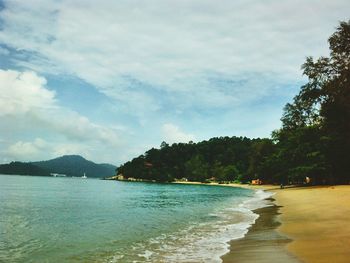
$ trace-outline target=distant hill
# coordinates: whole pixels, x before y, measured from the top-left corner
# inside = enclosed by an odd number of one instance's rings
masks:
[[[35,162],[31,163],[43,169],[49,170],[53,173],[65,174],[68,176],[82,176],[85,172],[87,177],[104,177],[114,175],[116,167],[112,165],[108,164],[97,164],[91,161],[87,160],[82,157],[78,155],[67,155],[46,161]]]
[[[47,170],[39,167],[30,163],[16,162],[12,162],[8,164],[4,164],[0,165],[0,174],[7,174],[26,175],[32,175],[45,176],[49,176],[50,172]]]
[[[74,176],[81,177],[85,173],[87,177],[94,177],[101,178],[111,176],[115,174],[116,166],[109,164],[97,164],[91,161],[87,160],[82,157],[78,155],[65,155],[57,158],[45,161],[33,162],[27,163],[15,162],[8,164],[0,165],[0,173],[7,174],[32,175],[50,175],[50,173],[64,174],[68,176]]]

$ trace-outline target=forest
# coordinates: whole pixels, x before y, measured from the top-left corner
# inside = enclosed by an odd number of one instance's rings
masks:
[[[259,179],[267,183],[303,183],[308,176],[311,184],[350,184],[350,31],[350,21],[340,23],[336,30],[328,40],[330,52],[329,56],[317,58],[307,57],[305,63],[301,66],[303,73],[307,78],[307,83],[300,87],[299,92],[290,103],[286,103],[281,119],[282,125],[280,129],[272,131],[271,138],[251,139],[244,137],[220,137],[201,142],[177,143],[169,145],[165,142],[161,144],[160,149],[153,148],[117,168],[117,173],[126,178],[131,178],[169,182],[185,178],[190,181],[206,182],[210,181],[225,182],[249,182],[253,179]]]

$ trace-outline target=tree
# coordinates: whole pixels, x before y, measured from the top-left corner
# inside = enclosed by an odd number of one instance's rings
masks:
[[[204,158],[200,155],[195,155],[189,160],[185,163],[185,174],[190,181],[197,181],[204,182],[208,177],[209,166],[208,165],[204,160]]]
[[[251,148],[248,171],[248,175],[245,179],[249,181],[253,179],[260,179],[266,182],[271,181],[269,178],[271,175],[268,170],[267,172],[264,164],[267,160],[275,151],[276,146],[275,145],[272,140],[268,139],[262,139],[260,140],[255,140],[252,145]]]
[[[332,174],[335,181],[345,183],[350,182],[350,79],[350,21],[347,22],[341,22],[335,33],[329,38],[330,54],[329,58],[322,57],[315,61],[310,56],[306,61],[302,67],[305,75],[309,78],[308,83],[302,87],[299,95],[300,101],[306,105],[306,110],[315,112],[319,111],[319,123],[322,130],[322,136],[328,137],[329,147],[325,155],[330,164]]]
[[[349,68],[350,58],[350,21],[348,22],[341,22],[335,33],[329,38],[330,50],[330,57],[321,57],[315,61],[312,57],[308,57],[302,66],[303,72],[308,78],[308,82],[302,86],[298,95],[294,97],[293,103],[289,103],[285,106],[282,118],[282,129],[274,133],[275,138],[278,143],[278,154],[279,162],[284,164],[287,180],[298,181],[307,176],[312,177],[314,182],[319,183],[326,181],[330,183],[346,183],[350,181],[350,76]]]

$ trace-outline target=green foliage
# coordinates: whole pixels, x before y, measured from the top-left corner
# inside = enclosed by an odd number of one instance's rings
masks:
[[[4,174],[23,175],[30,175],[45,176],[49,176],[50,172],[47,170],[34,165],[29,163],[17,162],[12,162],[8,164],[4,164],[0,165],[0,174]]]
[[[262,139],[261,141],[257,141],[253,143],[250,156],[250,161],[248,171],[248,177],[244,181],[249,181],[253,179],[260,179],[266,182],[271,181],[271,172],[270,168],[267,163],[276,150],[276,146],[271,139]]]
[[[148,180],[165,181],[173,181],[171,180],[186,178],[191,181],[198,181],[202,182],[209,181],[215,181],[224,182],[245,179],[244,175],[248,172],[248,167],[250,167],[252,146],[260,143],[270,141],[272,146],[271,140],[267,139],[256,139],[252,140],[245,137],[221,137],[219,138],[213,138],[208,141],[204,141],[197,143],[191,142],[187,144],[183,143],[174,144],[170,146],[163,142],[159,150],[152,148],[144,154],[122,165],[118,168],[118,172],[129,178],[129,177]]]
[[[278,142],[279,157],[287,171],[288,180],[297,181],[306,176],[312,177],[314,183],[326,182],[331,183],[350,183],[350,177],[350,63],[350,21],[348,22],[341,22],[335,33],[329,38],[330,50],[330,57],[321,57],[315,61],[310,56],[302,66],[304,74],[308,77],[308,81],[301,89],[299,93],[294,99],[293,103],[286,105],[282,119],[283,125],[281,130],[273,135]]]
[[[277,152],[278,160],[274,160],[281,166],[284,174],[279,175],[280,180],[285,183],[290,182],[303,182],[306,176],[313,178],[313,183],[321,183],[326,177],[328,167],[324,153],[327,148],[327,141],[321,136],[322,132],[321,128],[316,125],[311,126],[302,127],[292,130],[280,130],[278,135],[279,141],[277,145]]]
[[[207,178],[208,180],[209,172],[209,167],[208,163],[206,163],[203,156],[198,154],[194,156],[191,159],[186,162],[185,163],[185,174],[190,181],[195,181],[204,182]]]

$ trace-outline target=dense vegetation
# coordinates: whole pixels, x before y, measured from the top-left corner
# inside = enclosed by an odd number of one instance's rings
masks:
[[[60,157],[51,160],[36,162],[26,163],[18,162],[14,162],[7,164],[0,165],[0,174],[34,175],[48,176],[52,173],[64,174],[68,176],[72,176],[81,177],[85,172],[87,177],[100,177],[98,178],[108,177],[113,175],[116,167],[112,165],[108,164],[97,164],[93,162],[87,160],[80,156],[76,155],[68,155]]]
[[[144,154],[123,165],[117,171],[127,177],[131,177],[149,180],[168,181],[185,177],[191,181],[205,181],[209,179],[220,181],[225,181],[244,180],[243,176],[247,174],[250,169],[251,158],[257,145],[261,145],[261,152],[268,151],[269,146],[273,145],[271,140],[267,139],[256,139],[252,140],[244,137],[223,137],[219,138],[213,138],[208,141],[196,143],[191,142],[187,144],[183,143],[174,144],[170,146],[164,142],[161,145],[160,149],[151,149]]]
[[[50,172],[47,170],[39,167],[30,163],[16,162],[12,162],[8,164],[4,164],[0,165],[0,174],[5,174],[24,175],[30,175],[45,176],[49,176]]]
[[[131,177],[150,180],[169,181],[185,177],[194,181],[204,181],[211,179],[218,181],[248,181],[255,178],[274,183],[303,182],[306,177],[310,177],[312,183],[350,183],[350,177],[350,42],[350,22],[341,22],[335,33],[329,38],[330,52],[330,57],[322,57],[316,60],[308,56],[302,67],[304,75],[308,77],[308,82],[302,86],[299,93],[294,97],[293,102],[287,104],[284,109],[281,129],[272,132],[272,139],[251,139],[239,137],[223,137],[197,143],[185,143],[174,144],[170,146],[163,142],[160,149],[151,149],[144,154],[120,166],[117,171],[126,178]]]
[[[298,179],[307,176],[312,177],[315,183],[350,183],[350,21],[341,23],[337,30],[329,39],[330,57],[322,57],[316,60],[310,57],[306,61],[302,66],[303,72],[308,78],[308,82],[302,86],[298,95],[294,97],[293,102],[285,106],[282,121],[283,125],[281,129],[273,134],[274,139],[278,142],[278,150],[273,159],[280,163],[283,168],[278,171],[287,173],[288,178]]]

